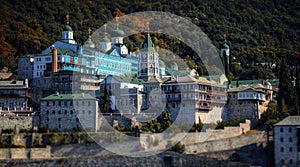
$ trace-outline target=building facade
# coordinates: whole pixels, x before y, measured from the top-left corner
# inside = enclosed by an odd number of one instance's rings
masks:
[[[98,115],[99,113],[98,100],[94,97],[88,94],[80,93],[82,94],[54,94],[41,99],[41,108],[38,114],[40,117],[40,127],[47,127],[52,130],[56,129],[60,131],[71,131],[75,128],[79,127],[84,129],[88,131],[96,131],[99,129],[98,124]]]
[[[124,113],[122,114],[140,113],[141,110],[143,94],[141,93],[143,90],[143,85],[144,81],[143,80],[130,78],[119,76],[113,76],[111,75],[106,77],[106,79],[101,82],[100,91],[100,96],[104,94],[106,90],[104,89],[107,89],[110,94],[111,102],[111,109],[115,112]]]
[[[274,163],[276,167],[289,166],[295,166],[295,167],[300,165],[300,116],[289,116],[283,120],[278,123],[274,125],[274,158],[275,162]]]
[[[17,113],[31,113],[33,109],[29,106],[28,101],[31,96],[31,94],[28,85],[28,80],[23,80],[25,81],[0,81],[0,112],[6,113],[10,112]]]
[[[159,78],[160,76],[159,60],[159,56],[153,43],[149,33],[148,33],[142,45],[142,48],[140,52],[139,53],[138,74],[138,78],[147,81],[153,78]]]
[[[254,84],[250,85],[242,85],[238,87],[228,89],[228,101],[226,105],[226,109],[224,115],[223,114],[223,119],[227,121],[234,120],[247,120],[245,119],[251,120],[251,127],[255,127],[259,122],[261,118],[261,114],[267,110],[268,103],[273,99],[272,96],[272,88],[261,84]]]
[[[223,107],[226,103],[227,99],[226,87],[222,85],[209,81],[204,78],[196,76],[187,75],[187,76],[178,77],[158,78],[150,80],[144,84],[145,98],[143,106],[144,106],[144,110],[148,110],[153,112],[159,112],[166,109],[170,109],[171,113],[171,119],[177,121],[177,123],[181,123],[192,124],[201,122],[204,123],[215,123],[219,120],[221,120],[222,111]],[[158,111],[152,111],[153,110],[160,110]]]

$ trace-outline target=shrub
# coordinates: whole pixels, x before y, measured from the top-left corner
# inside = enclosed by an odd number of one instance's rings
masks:
[[[12,134],[16,134],[16,129],[2,129],[2,133]]]
[[[38,130],[38,133],[49,133],[49,128],[46,126],[42,126],[44,127],[40,127]]]
[[[183,144],[180,143],[182,142],[179,142],[177,143],[168,150],[171,151],[175,151],[173,152],[183,153],[185,150],[185,145]]]
[[[28,130],[26,129],[21,129],[20,128],[19,133],[28,133]]]
[[[158,146],[160,140],[158,139],[160,138],[155,138],[153,142],[153,146]]]

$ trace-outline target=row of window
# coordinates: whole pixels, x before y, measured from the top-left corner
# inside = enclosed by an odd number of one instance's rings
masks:
[[[289,152],[293,152],[293,148],[291,147],[289,147]],[[282,152],[284,152],[284,147],[281,147],[280,150]]]
[[[37,69],[46,69],[46,66],[44,65],[37,65],[37,67],[36,65]]]
[[[130,70],[130,65],[122,64],[115,63],[110,61],[102,60],[100,64],[100,66],[108,67],[112,68],[116,68],[120,70]]]
[[[284,138],[282,136],[280,139],[280,142],[284,142]],[[289,141],[290,142],[292,142],[292,138],[290,136]]]
[[[26,107],[26,102],[17,102],[11,101],[7,103],[5,103],[1,101],[0,103],[0,107],[7,107],[12,108],[16,107],[19,108],[20,107],[21,108]],[[5,104],[10,104],[8,106]]]
[[[289,161],[290,165],[293,165],[293,160],[291,158]],[[281,162],[282,166],[283,165],[285,164],[285,160],[282,159]]]
[[[288,132],[292,133],[290,132],[292,132],[292,128],[290,127],[289,126]],[[281,126],[280,131],[280,132],[284,132],[284,130]]]
[[[50,105],[55,106],[73,106],[73,101],[47,101],[46,104],[46,106],[52,106]],[[82,106],[86,106],[84,105],[90,106],[91,104],[91,102],[89,101],[75,101],[75,105],[77,106],[81,105]]]
[[[68,111],[68,110],[61,111],[61,110],[58,111],[52,110],[52,112],[48,110],[47,109],[46,113],[48,116],[51,112],[52,115],[58,114],[59,115],[64,114],[65,115],[69,115],[67,114],[73,115],[74,111],[73,113],[73,110]],[[82,110],[80,113],[84,114],[88,113],[86,114],[90,114],[89,115],[93,112],[89,110],[86,112],[84,111],[86,110]],[[75,112],[79,113],[78,111]]]

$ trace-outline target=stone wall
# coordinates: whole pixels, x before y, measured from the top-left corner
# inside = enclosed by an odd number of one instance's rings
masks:
[[[30,116],[21,116],[5,114],[2,114],[0,117],[0,130],[5,129],[17,129],[17,131],[21,129],[25,129],[28,130],[32,129],[34,121],[34,116],[28,115]]]
[[[236,137],[224,139],[216,140],[212,141],[208,141],[199,143],[189,144],[185,146],[186,150],[186,153],[202,153],[219,151],[230,150],[236,149],[248,145],[255,143],[266,143],[266,138],[265,140],[264,135],[263,133],[259,135],[257,134],[251,134],[243,135]]]
[[[52,147],[48,146],[45,148],[6,148],[0,149],[0,159],[35,159],[50,158],[51,156],[51,148]]]
[[[19,167],[26,166],[36,167],[45,166],[99,166],[103,167],[124,166],[145,166],[143,167],[150,166],[162,167],[175,166],[199,166],[203,167],[220,166],[228,167],[251,166],[249,165],[236,162],[222,161],[210,158],[202,157],[195,155],[191,155],[172,153],[168,152],[166,153],[160,154],[152,156],[142,157],[134,157],[115,155],[106,156],[90,157],[81,157],[71,158],[73,157],[63,158],[48,159],[38,160],[15,160],[13,161],[5,160],[0,161],[0,165],[9,166]]]
[[[240,123],[240,126],[234,127],[224,127],[224,129],[206,129],[206,130],[202,132],[188,133],[166,133],[152,134],[148,134],[142,133],[141,136],[141,140],[140,142],[142,147],[146,150],[152,151],[159,150],[166,148],[170,142],[172,143],[176,143],[180,141],[182,143],[187,143],[190,145],[192,145],[196,143],[201,143],[209,141],[224,140],[234,137],[239,136],[246,132],[250,130],[251,122],[251,121],[247,119],[245,123]],[[221,150],[222,150],[222,147],[217,148]],[[157,142],[159,143],[155,143],[155,141]]]

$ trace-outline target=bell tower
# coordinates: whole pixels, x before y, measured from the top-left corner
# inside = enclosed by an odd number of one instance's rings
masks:
[[[139,54],[138,78],[147,81],[152,78],[159,78],[159,55],[156,50],[151,38],[149,32],[148,32],[144,41],[142,45],[142,48]]]

